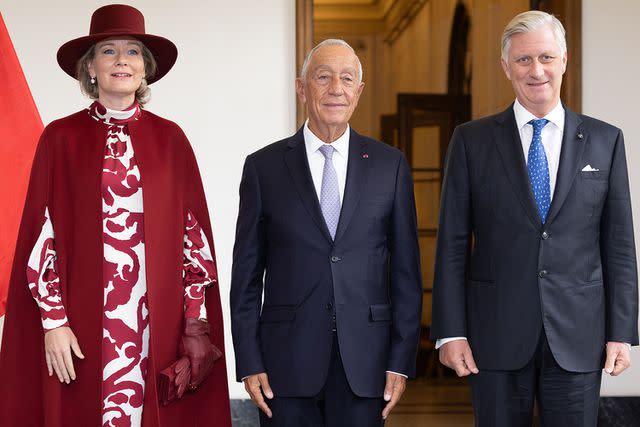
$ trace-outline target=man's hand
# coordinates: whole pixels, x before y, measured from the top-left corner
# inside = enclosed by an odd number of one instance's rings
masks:
[[[263,394],[269,399],[274,398],[273,393],[270,387],[267,374],[265,372],[249,376],[243,380],[245,387],[255,405],[259,408],[270,418],[272,418],[272,413],[264,399]]]
[[[631,365],[629,344],[618,342],[608,342],[606,346],[606,358],[604,371],[612,376],[616,376],[620,374]]]
[[[388,402],[382,412],[382,418],[386,420],[386,419],[401,397],[406,388],[406,378],[395,373],[387,372],[386,375],[386,385],[384,391],[384,400]]]
[[[467,340],[456,340],[445,343],[439,350],[439,359],[442,364],[456,371],[456,373],[460,378],[472,374],[477,374],[479,371],[474,360],[470,347]]]
[[[44,344],[46,360],[49,376],[53,376],[54,370],[61,383],[65,381],[68,385],[71,380],[75,380],[76,376],[73,363],[71,351],[80,359],[85,359],[82,353],[77,340],[70,327],[62,326],[46,332],[44,338]]]

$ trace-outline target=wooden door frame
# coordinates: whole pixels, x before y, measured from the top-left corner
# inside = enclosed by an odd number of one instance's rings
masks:
[[[312,47],[313,43],[314,26],[313,17],[313,0],[296,0],[296,77],[302,67],[303,62],[306,54]],[[296,96],[296,124],[298,128],[302,126],[306,118],[305,108],[301,101]]]
[[[552,14],[560,19],[566,31],[566,38],[568,54],[568,62],[567,69],[564,76],[561,91],[561,100],[572,110],[578,112],[582,112],[582,0],[531,0],[531,8],[545,11]]]

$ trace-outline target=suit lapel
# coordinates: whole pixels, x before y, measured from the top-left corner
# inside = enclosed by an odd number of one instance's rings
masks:
[[[547,218],[547,224],[551,223],[558,213],[564,202],[576,176],[579,170],[580,160],[582,156],[587,139],[587,134],[581,130],[581,120],[577,114],[565,107],[565,120],[559,165],[553,199],[550,208]]]
[[[284,161],[288,168],[302,202],[309,214],[324,236],[330,241],[332,241],[330,234],[323,217],[315,188],[313,182],[306,153],[302,127],[295,135],[290,138],[284,156]]]
[[[499,152],[502,158],[503,164],[510,182],[514,188],[516,196],[518,197],[527,215],[536,228],[541,226],[541,220],[530,183],[519,133],[516,124],[515,115],[511,106],[501,114],[495,118],[501,124],[496,129],[494,137]]]
[[[355,131],[351,130],[349,144],[349,153],[346,182],[340,217],[336,233],[336,242],[340,239],[346,230],[357,206],[366,179],[368,167],[368,162],[364,156],[367,143],[365,138],[356,133]]]

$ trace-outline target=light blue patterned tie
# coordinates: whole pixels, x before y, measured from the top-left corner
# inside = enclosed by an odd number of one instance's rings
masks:
[[[321,209],[332,239],[335,239],[336,232],[340,214],[341,208],[339,193],[337,174],[333,165],[332,158],[334,151],[334,147],[325,143],[319,150],[325,157],[322,179],[320,201]]]
[[[541,137],[542,130],[549,121],[546,119],[535,119],[527,122],[533,126],[533,138],[528,153],[528,173],[536,202],[542,223],[544,224],[551,204],[550,189],[550,181],[548,163]]]

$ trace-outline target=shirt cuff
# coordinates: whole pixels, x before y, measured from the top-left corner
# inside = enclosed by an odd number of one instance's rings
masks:
[[[387,370],[386,372],[389,373],[395,374],[401,376],[405,378],[405,379],[409,377],[408,376],[404,374],[392,371]]]
[[[629,350],[630,348],[631,350],[632,346],[630,343],[624,342],[622,343],[625,344],[628,346]]]
[[[467,340],[467,338],[465,337],[451,337],[447,338],[436,339],[435,349],[438,349],[443,345],[449,342],[457,340]]]

